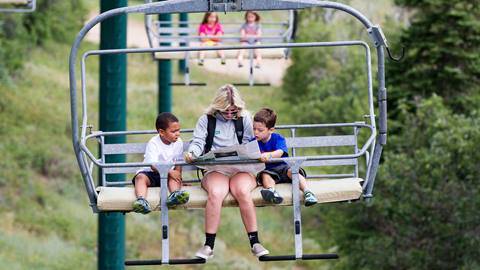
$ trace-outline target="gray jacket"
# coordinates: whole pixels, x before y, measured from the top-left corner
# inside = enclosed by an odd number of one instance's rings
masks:
[[[218,148],[230,146],[238,144],[237,134],[236,136],[234,122],[230,120],[225,121],[221,116],[216,116],[216,126],[215,133],[212,146],[212,150],[218,149]],[[206,141],[207,133],[208,119],[207,115],[202,115],[197,122],[196,127],[193,134],[193,138],[188,149],[188,152],[193,154],[194,158],[202,155]],[[252,120],[249,114],[243,115],[244,134],[243,139],[243,144],[251,141],[254,137]]]

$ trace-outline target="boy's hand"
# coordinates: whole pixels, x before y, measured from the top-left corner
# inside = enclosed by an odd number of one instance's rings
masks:
[[[192,163],[194,159],[193,160],[193,156],[192,153],[184,153],[184,158],[185,162],[190,163]]]
[[[170,176],[168,177],[174,180],[174,181],[179,182],[180,182],[181,184],[182,178],[181,172],[180,172],[176,170],[169,170],[168,176]]]
[[[262,153],[260,157],[260,161],[265,162],[266,162],[272,158],[272,157],[271,153]]]

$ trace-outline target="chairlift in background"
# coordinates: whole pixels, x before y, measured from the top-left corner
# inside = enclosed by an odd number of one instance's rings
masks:
[[[199,44],[201,38],[209,38],[209,36],[200,37],[198,33],[198,28],[201,22],[199,21],[162,21],[158,20],[158,16],[147,14],[145,17],[145,27],[150,47],[153,48],[177,48],[183,46],[195,46]],[[293,10],[288,10],[281,13],[284,17],[284,21],[261,21],[262,29],[262,37],[256,39],[263,44],[272,44],[289,43],[294,39],[297,25],[297,13]],[[206,86],[206,83],[198,82],[192,82],[190,76],[190,60],[199,59],[199,52],[177,52],[164,53],[158,52],[153,53],[153,58],[157,60],[184,60],[186,65],[183,82],[175,82],[170,84],[176,86]],[[240,29],[244,21],[236,20],[221,20],[225,35],[210,37],[220,40],[222,44],[241,44]],[[249,77],[247,82],[231,83],[237,86],[270,86],[270,83],[261,83],[255,82],[254,72],[255,68],[254,63],[254,49],[248,49],[248,59]],[[267,59],[287,59],[289,55],[289,48],[281,48],[262,51],[262,58]],[[226,59],[237,59],[238,50],[224,51]],[[206,59],[218,58],[216,51],[209,51],[204,54]],[[145,0],[145,4],[152,3],[152,0]]]

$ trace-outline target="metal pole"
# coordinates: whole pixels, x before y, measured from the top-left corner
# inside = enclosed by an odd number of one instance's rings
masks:
[[[105,131],[117,131],[126,130],[126,72],[127,60],[126,55],[100,55],[100,130]],[[104,270],[113,269],[124,269],[125,251],[125,216],[121,213],[99,213],[98,251],[98,269]],[[106,20],[101,23],[101,30],[100,49],[105,49],[126,48],[126,39],[127,19],[127,15],[120,15]],[[101,12],[121,7],[128,7],[128,0],[119,0],[115,1],[105,0],[101,0],[100,3]],[[111,163],[126,162],[125,155],[106,156],[106,162]],[[125,136],[105,137],[105,143],[126,143]],[[122,181],[122,175],[108,175],[106,181],[115,180]]]
[[[189,27],[188,23],[184,23],[187,22],[188,22],[188,13],[180,13],[179,16],[179,21],[181,22],[178,27],[182,27],[187,28]],[[179,63],[178,69],[181,74],[185,74],[187,66],[186,65],[186,60],[180,60]],[[180,43],[180,46],[186,46],[186,44],[187,43],[184,42]],[[188,34],[184,33],[180,35],[186,35]]]
[[[159,60],[158,63],[158,112],[171,112],[172,94],[171,84],[172,80],[172,69],[171,60]],[[171,21],[171,14],[159,14],[159,21]],[[168,42],[166,43],[160,43],[160,46],[171,46]],[[171,24],[165,24],[160,27],[171,27]],[[167,33],[162,35],[168,35]]]

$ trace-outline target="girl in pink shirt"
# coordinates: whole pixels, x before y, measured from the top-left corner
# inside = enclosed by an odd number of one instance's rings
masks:
[[[207,12],[205,14],[201,24],[200,24],[198,32],[200,37],[205,37],[200,39],[201,41],[201,46],[216,46],[221,44],[221,38],[216,38],[213,36],[222,36],[224,33],[223,28],[219,21],[218,15],[214,12]],[[199,51],[199,65],[203,65],[205,55],[205,51]],[[223,51],[217,51],[218,56],[221,57],[221,64],[224,65],[225,63],[225,56]]]

